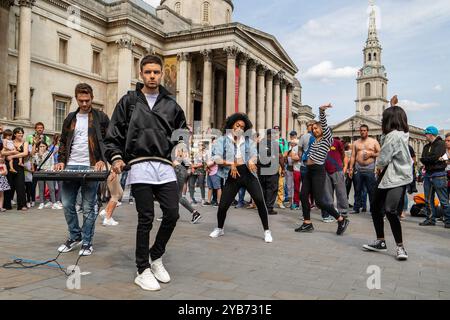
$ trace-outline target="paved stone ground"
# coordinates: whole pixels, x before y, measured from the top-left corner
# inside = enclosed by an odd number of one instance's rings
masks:
[[[70,290],[66,288],[66,278],[58,269],[47,267],[25,270],[0,269],[0,299],[156,299],[196,300],[217,299],[225,300],[268,299],[298,300],[307,299],[450,299],[450,231],[440,223],[436,227],[424,228],[417,226],[421,220],[409,217],[403,222],[405,243],[410,257],[407,262],[397,262],[394,257],[395,247],[388,223],[386,229],[389,252],[385,254],[367,253],[361,249],[361,245],[374,238],[374,232],[370,216],[366,214],[350,217],[351,223],[347,232],[343,237],[335,236],[336,224],[323,224],[317,211],[314,215],[316,232],[309,234],[299,234],[294,232],[301,211],[279,210],[280,215],[269,217],[275,243],[265,244],[263,240],[263,231],[256,211],[230,209],[225,228],[226,235],[219,239],[210,239],[208,235],[216,225],[216,208],[200,208],[204,218],[199,225],[190,225],[190,215],[181,208],[181,217],[164,257],[164,262],[172,277],[172,283],[162,286],[162,291],[155,293],[145,292],[134,284],[135,268],[134,259],[136,216],[134,206],[124,205],[114,213],[120,226],[105,228],[97,221],[93,256],[81,259],[81,271],[91,273],[81,277],[81,290]],[[0,264],[11,261],[12,257],[17,257],[42,261],[56,257],[56,249],[66,238],[67,229],[62,211],[32,210],[25,214],[13,211],[0,215]],[[368,278],[367,269],[371,264],[381,267],[381,290],[369,290],[365,284]],[[60,260],[65,267],[74,264],[77,258],[77,251],[62,256]]]

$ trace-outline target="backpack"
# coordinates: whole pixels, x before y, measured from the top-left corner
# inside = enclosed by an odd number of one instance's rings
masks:
[[[427,213],[426,209],[425,204],[415,204],[411,207],[410,212],[411,216],[414,217],[422,217],[426,218],[427,217]]]

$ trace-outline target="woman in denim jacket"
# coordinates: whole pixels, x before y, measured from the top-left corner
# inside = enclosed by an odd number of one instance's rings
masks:
[[[213,238],[217,238],[224,235],[224,226],[227,212],[241,187],[245,187],[250,194],[258,209],[259,214],[264,230],[264,239],[266,243],[272,243],[272,237],[268,222],[268,211],[264,199],[262,189],[257,176],[257,149],[255,143],[248,134],[253,126],[247,115],[242,113],[236,113],[228,118],[225,123],[225,136],[220,137],[214,147],[212,160],[219,165],[218,175],[226,181],[223,190],[217,216],[218,220],[218,226],[209,236]]]

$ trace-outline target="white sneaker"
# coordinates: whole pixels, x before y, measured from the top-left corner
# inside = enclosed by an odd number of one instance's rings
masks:
[[[100,211],[99,216],[102,218],[106,218],[106,210],[104,209]]]
[[[38,210],[40,210],[44,209],[44,205],[45,207],[44,203],[41,203],[38,208]]]
[[[63,209],[56,203],[54,203],[51,208],[53,210],[58,210]]]
[[[31,203],[27,203],[26,205],[29,210],[31,207]]]
[[[153,274],[157,280],[163,283],[169,283],[171,280],[170,276],[164,266],[162,262],[162,258],[158,259],[151,263],[151,270],[153,273]]]
[[[118,226],[116,225],[120,224],[111,217],[110,219],[105,218],[103,221],[103,226]]]
[[[88,256],[92,255],[93,251],[93,246],[83,245],[82,246],[79,252],[80,257],[81,256]]]
[[[325,218],[324,218],[321,220],[325,223],[333,223],[337,221],[332,217],[330,216]]]
[[[33,200],[31,203],[31,207],[34,207],[35,206],[35,202]]]
[[[264,234],[265,236],[265,242],[268,243],[272,243],[273,241],[272,235],[270,230],[266,230]]]
[[[120,207],[122,204],[123,203],[119,201],[116,205],[116,207]]]
[[[217,238],[224,235],[224,230],[225,229],[215,228],[213,232],[210,235],[211,238]]]
[[[48,209],[52,207],[53,204],[51,202],[47,202],[44,207],[44,208]]]
[[[152,272],[150,268],[147,268],[141,275],[137,274],[137,277],[136,277],[134,282],[144,290],[151,291],[159,291],[161,288],[158,282]]]
[[[280,204],[277,206],[281,209],[285,209],[287,208],[283,205],[285,204]]]

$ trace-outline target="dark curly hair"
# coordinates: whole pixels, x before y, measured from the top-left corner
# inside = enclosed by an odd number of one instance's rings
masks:
[[[238,121],[243,121],[245,124],[245,131],[250,130],[253,128],[253,125],[249,118],[247,114],[243,113],[235,113],[227,118],[225,121],[224,127],[224,131],[227,130],[232,129],[234,124]]]

